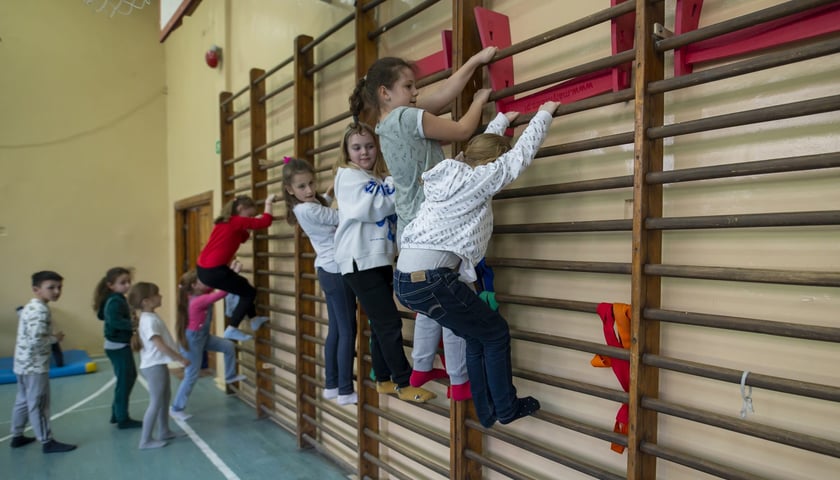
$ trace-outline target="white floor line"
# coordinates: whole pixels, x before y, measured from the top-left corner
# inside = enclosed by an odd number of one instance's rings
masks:
[[[50,419],[52,421],[61,417],[71,412],[80,406],[94,399],[112,386],[115,382],[117,378],[112,378],[107,382],[97,391],[84,399],[69,407],[63,411],[51,416]],[[0,438],[0,442],[7,440],[13,436],[11,434],[4,437]],[[28,426],[25,431],[31,430],[31,426]]]
[[[72,413],[76,414],[95,410],[100,410],[112,408],[110,404],[103,404],[101,405],[75,409]],[[148,405],[148,400],[133,400],[129,402],[129,405],[140,404]],[[11,424],[11,420],[6,421],[0,421],[0,427]]]
[[[174,421],[189,437],[201,451],[211,462],[227,480],[241,480],[195,431],[184,421],[170,417],[170,420]],[[138,377],[138,381],[148,392],[148,386],[146,381],[143,377]]]

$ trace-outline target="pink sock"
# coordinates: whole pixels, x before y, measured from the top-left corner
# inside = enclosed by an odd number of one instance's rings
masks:
[[[430,371],[422,371],[412,370],[410,378],[410,385],[414,387],[420,387],[430,381],[440,378],[444,378],[448,376],[445,370],[436,368],[434,368]]]
[[[470,387],[470,382],[468,381],[462,384],[451,385],[448,392],[450,397],[455,401],[462,401],[472,399]]]

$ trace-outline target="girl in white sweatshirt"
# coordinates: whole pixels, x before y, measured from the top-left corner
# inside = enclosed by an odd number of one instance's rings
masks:
[[[335,260],[346,282],[352,289],[369,318],[371,329],[371,354],[378,392],[397,394],[400,399],[422,403],[436,396],[432,392],[410,385],[411,366],[406,357],[403,345],[402,320],[393,299],[392,287],[396,221],[393,180],[388,173],[372,128],[362,123],[353,123],[345,130],[335,177],[335,193],[338,204],[339,222],[335,235]]]
[[[489,124],[485,133],[471,139],[462,158],[444,160],[422,175],[425,198],[415,219],[406,226],[394,279],[395,293],[402,304],[415,311],[426,315],[465,339],[467,344],[466,361],[472,396],[480,422],[488,428],[497,420],[505,424],[533,413],[541,407],[534,397],[518,398],[512,380],[509,327],[504,318],[482,301],[469,284],[476,280],[475,265],[484,257],[493,228],[492,197],[515,179],[531,163],[544,139],[558,103],[546,102],[536,113],[514,147],[510,148],[509,139],[501,135],[516,113],[500,114]]]

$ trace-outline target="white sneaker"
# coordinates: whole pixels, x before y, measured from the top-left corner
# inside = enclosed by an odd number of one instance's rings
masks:
[[[226,379],[225,381],[227,384],[234,383],[248,379],[245,375],[241,374],[235,376],[230,379]]]
[[[258,316],[251,319],[250,322],[251,327],[252,331],[256,332],[262,325],[268,321],[269,321],[269,318],[264,316]]]
[[[175,410],[174,409],[170,407],[169,412],[170,417],[174,418],[178,420],[185,421],[192,417],[192,415],[183,410],[179,411]]]
[[[237,328],[232,326],[228,326],[225,330],[223,336],[226,339],[237,341],[245,341],[249,340],[253,337],[241,331]]]
[[[326,388],[325,390],[324,388],[322,395],[324,399],[330,400],[334,399],[338,397],[338,388]]]
[[[356,392],[345,395],[338,395],[337,402],[340,405],[345,405],[356,404],[358,401],[358,397]]]

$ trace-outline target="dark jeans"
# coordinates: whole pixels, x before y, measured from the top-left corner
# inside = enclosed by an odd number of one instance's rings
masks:
[[[346,395],[353,393],[353,363],[357,330],[356,317],[356,301],[352,290],[339,273],[330,273],[319,267],[317,271],[318,278],[326,299],[328,315],[328,332],[325,342],[324,350],[325,362],[325,388],[338,388],[339,394]]]
[[[198,279],[207,286],[240,296],[239,301],[230,318],[230,325],[237,328],[247,314],[250,319],[256,316],[255,302],[257,291],[249,282],[246,278],[236,273],[226,265],[219,266],[210,268],[196,267]]]
[[[517,412],[516,389],[512,382],[512,372],[509,328],[504,318],[485,303],[469,287],[459,280],[457,272],[447,268],[416,272],[414,281],[411,273],[396,271],[394,276],[395,292],[400,302],[412,310],[426,315],[466,340],[466,362],[472,395],[478,417],[482,425],[489,427],[498,419],[502,421],[513,419]]]
[[[133,352],[129,346],[113,350],[109,348],[105,350],[106,354],[111,362],[116,379],[116,383],[114,393],[114,399],[112,405],[112,418],[118,423],[122,423],[129,420],[128,406],[131,392],[135,383],[137,376],[137,371]]]
[[[411,373],[411,366],[406,357],[403,345],[402,320],[393,299],[393,289],[392,284],[393,268],[389,265],[342,275],[352,289],[369,318],[371,329],[371,352],[373,367],[377,381],[382,382],[390,379],[400,387],[408,387]]]

